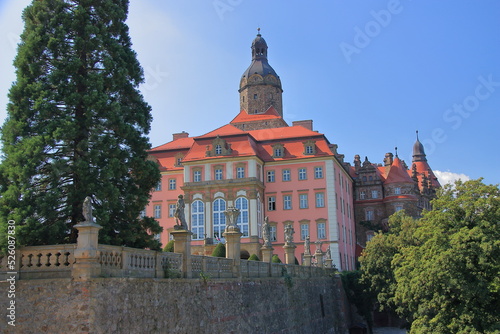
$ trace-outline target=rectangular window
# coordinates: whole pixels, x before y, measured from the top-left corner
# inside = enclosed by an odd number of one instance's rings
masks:
[[[270,241],[277,241],[277,237],[276,230],[277,232],[276,226],[270,226]]]
[[[285,169],[283,170],[282,171],[282,181],[290,181],[291,179],[291,173],[289,169]]]
[[[282,157],[283,155],[283,150],[280,146],[280,148],[275,148],[274,151],[274,157]]]
[[[310,154],[314,154],[314,149],[312,145],[307,145],[305,148],[305,154],[310,155]]]
[[[162,189],[162,184],[161,179],[157,185],[156,184],[155,191],[161,191]]]
[[[176,204],[169,204],[169,217],[174,217],[175,212],[176,208]]]
[[[325,239],[326,237],[326,224],[324,223],[318,223],[317,226],[317,231],[318,239]]]
[[[372,190],[371,194],[372,192],[372,198],[378,198],[378,191],[374,190]]]
[[[374,214],[373,210],[369,210],[365,211],[365,219],[369,221],[373,220],[374,218]]]
[[[309,234],[309,225],[307,224],[301,224],[300,227],[300,234],[301,240],[305,240]]]
[[[175,190],[176,188],[176,179],[169,179],[169,190]]]
[[[364,200],[366,197],[366,193],[363,191],[362,190],[359,194],[359,198],[362,200]]]
[[[316,193],[315,196],[316,207],[319,208],[324,207],[325,205],[324,197],[324,193]]]
[[[307,178],[307,172],[306,168],[300,168],[299,171],[299,175],[298,179],[301,180],[306,180]]]
[[[216,170],[215,168],[215,180],[222,180],[223,178],[223,172],[221,168],[217,168]]]
[[[396,205],[395,208],[396,213],[397,212],[403,210],[403,206],[401,205]]]
[[[201,182],[201,171],[199,170],[195,170],[193,173],[193,181],[196,182]]]
[[[306,194],[300,194],[299,197],[299,208],[303,209],[308,208],[308,195]]]
[[[323,178],[323,167],[315,167],[315,177],[316,179],[320,179]]]
[[[268,211],[275,211],[276,209],[276,198],[275,196],[271,196],[269,197],[268,198]]]
[[[275,182],[275,171],[267,171],[267,182]]]
[[[141,211],[139,215],[140,218],[144,218],[146,215],[146,209],[145,209]]]
[[[283,209],[286,210],[291,210],[292,208],[292,200],[291,195],[284,195],[283,198]]]
[[[236,171],[237,177],[238,178],[245,178],[245,167],[237,167]]]
[[[158,219],[161,218],[161,205],[154,205],[154,218]]]
[[[395,193],[396,195],[400,195],[401,193],[401,188],[400,187],[396,187],[395,189]]]

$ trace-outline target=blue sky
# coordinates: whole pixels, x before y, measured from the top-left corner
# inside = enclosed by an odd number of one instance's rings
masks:
[[[280,76],[283,87],[284,118],[290,125],[294,120],[313,119],[315,130],[325,134],[330,141],[339,145],[339,150],[350,163],[356,153],[375,162],[382,162],[385,152],[393,152],[396,145],[400,157],[409,163],[416,130],[425,146],[429,163],[434,170],[459,174],[472,178],[484,177],[487,183],[500,183],[500,157],[496,150],[500,137],[500,1],[331,1],[292,1],[228,0],[184,1],[131,0],[128,23],[133,44],[146,75],[146,82],[141,88],[145,98],[152,105],[154,119],[150,136],[153,147],[171,141],[172,133],[186,131],[193,135],[201,135],[229,122],[239,112],[238,87],[241,74],[249,66],[251,58],[250,46],[259,26],[269,46],[268,54],[269,62]],[[30,1],[24,0],[8,0],[0,3],[0,29],[4,32],[0,42],[0,107],[0,122],[5,116],[6,94],[14,78],[12,64],[17,37],[22,30],[21,11]]]

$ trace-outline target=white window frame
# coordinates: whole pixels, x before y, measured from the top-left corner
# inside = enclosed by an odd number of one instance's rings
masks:
[[[275,172],[274,170],[270,170],[266,172],[267,176],[267,182],[275,182]]]
[[[323,168],[322,166],[318,166],[316,167],[315,168],[315,179],[322,179],[323,177]]]
[[[289,169],[283,169],[282,172],[282,181],[287,182],[287,181],[291,181],[291,170]]]
[[[292,196],[290,195],[283,195],[283,210],[291,210],[292,208]]]
[[[315,203],[317,208],[321,208],[325,207],[325,197],[323,192],[319,192],[315,194]]]
[[[298,171],[298,180],[307,180],[307,168],[299,168]]]
[[[308,207],[308,194],[299,194],[299,208],[302,209],[307,209]]]

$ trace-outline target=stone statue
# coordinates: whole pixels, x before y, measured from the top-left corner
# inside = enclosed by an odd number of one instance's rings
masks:
[[[284,230],[285,238],[285,244],[293,244],[293,234],[295,233],[293,228],[291,224],[289,224],[285,226],[285,232]]]
[[[262,227],[262,231],[263,239],[264,243],[263,244],[264,247],[272,247],[270,237],[271,230],[270,226],[267,215],[264,219],[264,223]]]
[[[237,225],[237,219],[240,213],[240,210],[234,207],[228,207],[226,211],[224,211],[224,213],[227,219],[226,220],[226,225],[225,232],[240,232],[240,230],[238,226]]]
[[[318,240],[318,241],[315,242],[316,246],[316,251],[314,252],[318,253],[322,253],[321,246],[322,246],[322,242]]]
[[[304,254],[309,255],[310,255],[310,238],[311,237],[307,236],[304,243]]]
[[[332,260],[331,255],[331,250],[329,246],[326,252],[326,259],[330,260],[331,258]]]
[[[82,208],[84,219],[85,217],[85,222],[92,223],[93,223],[92,203],[90,196],[87,196],[84,201],[83,204],[83,208]]]
[[[188,229],[187,224],[185,217],[184,211],[185,205],[182,193],[181,195],[178,196],[178,198],[175,211],[174,216],[176,223],[175,229],[181,229],[186,230]]]

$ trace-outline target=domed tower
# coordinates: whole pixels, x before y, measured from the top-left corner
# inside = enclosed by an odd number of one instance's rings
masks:
[[[266,41],[261,36],[259,27],[258,33],[251,46],[252,52],[252,63],[244,73],[241,78],[239,91],[240,95],[240,110],[244,110],[249,114],[261,114],[266,112],[270,107],[274,107],[276,111],[281,117],[283,116],[282,105],[282,88],[280,78],[269,64],[267,58],[267,53],[268,47]]]

